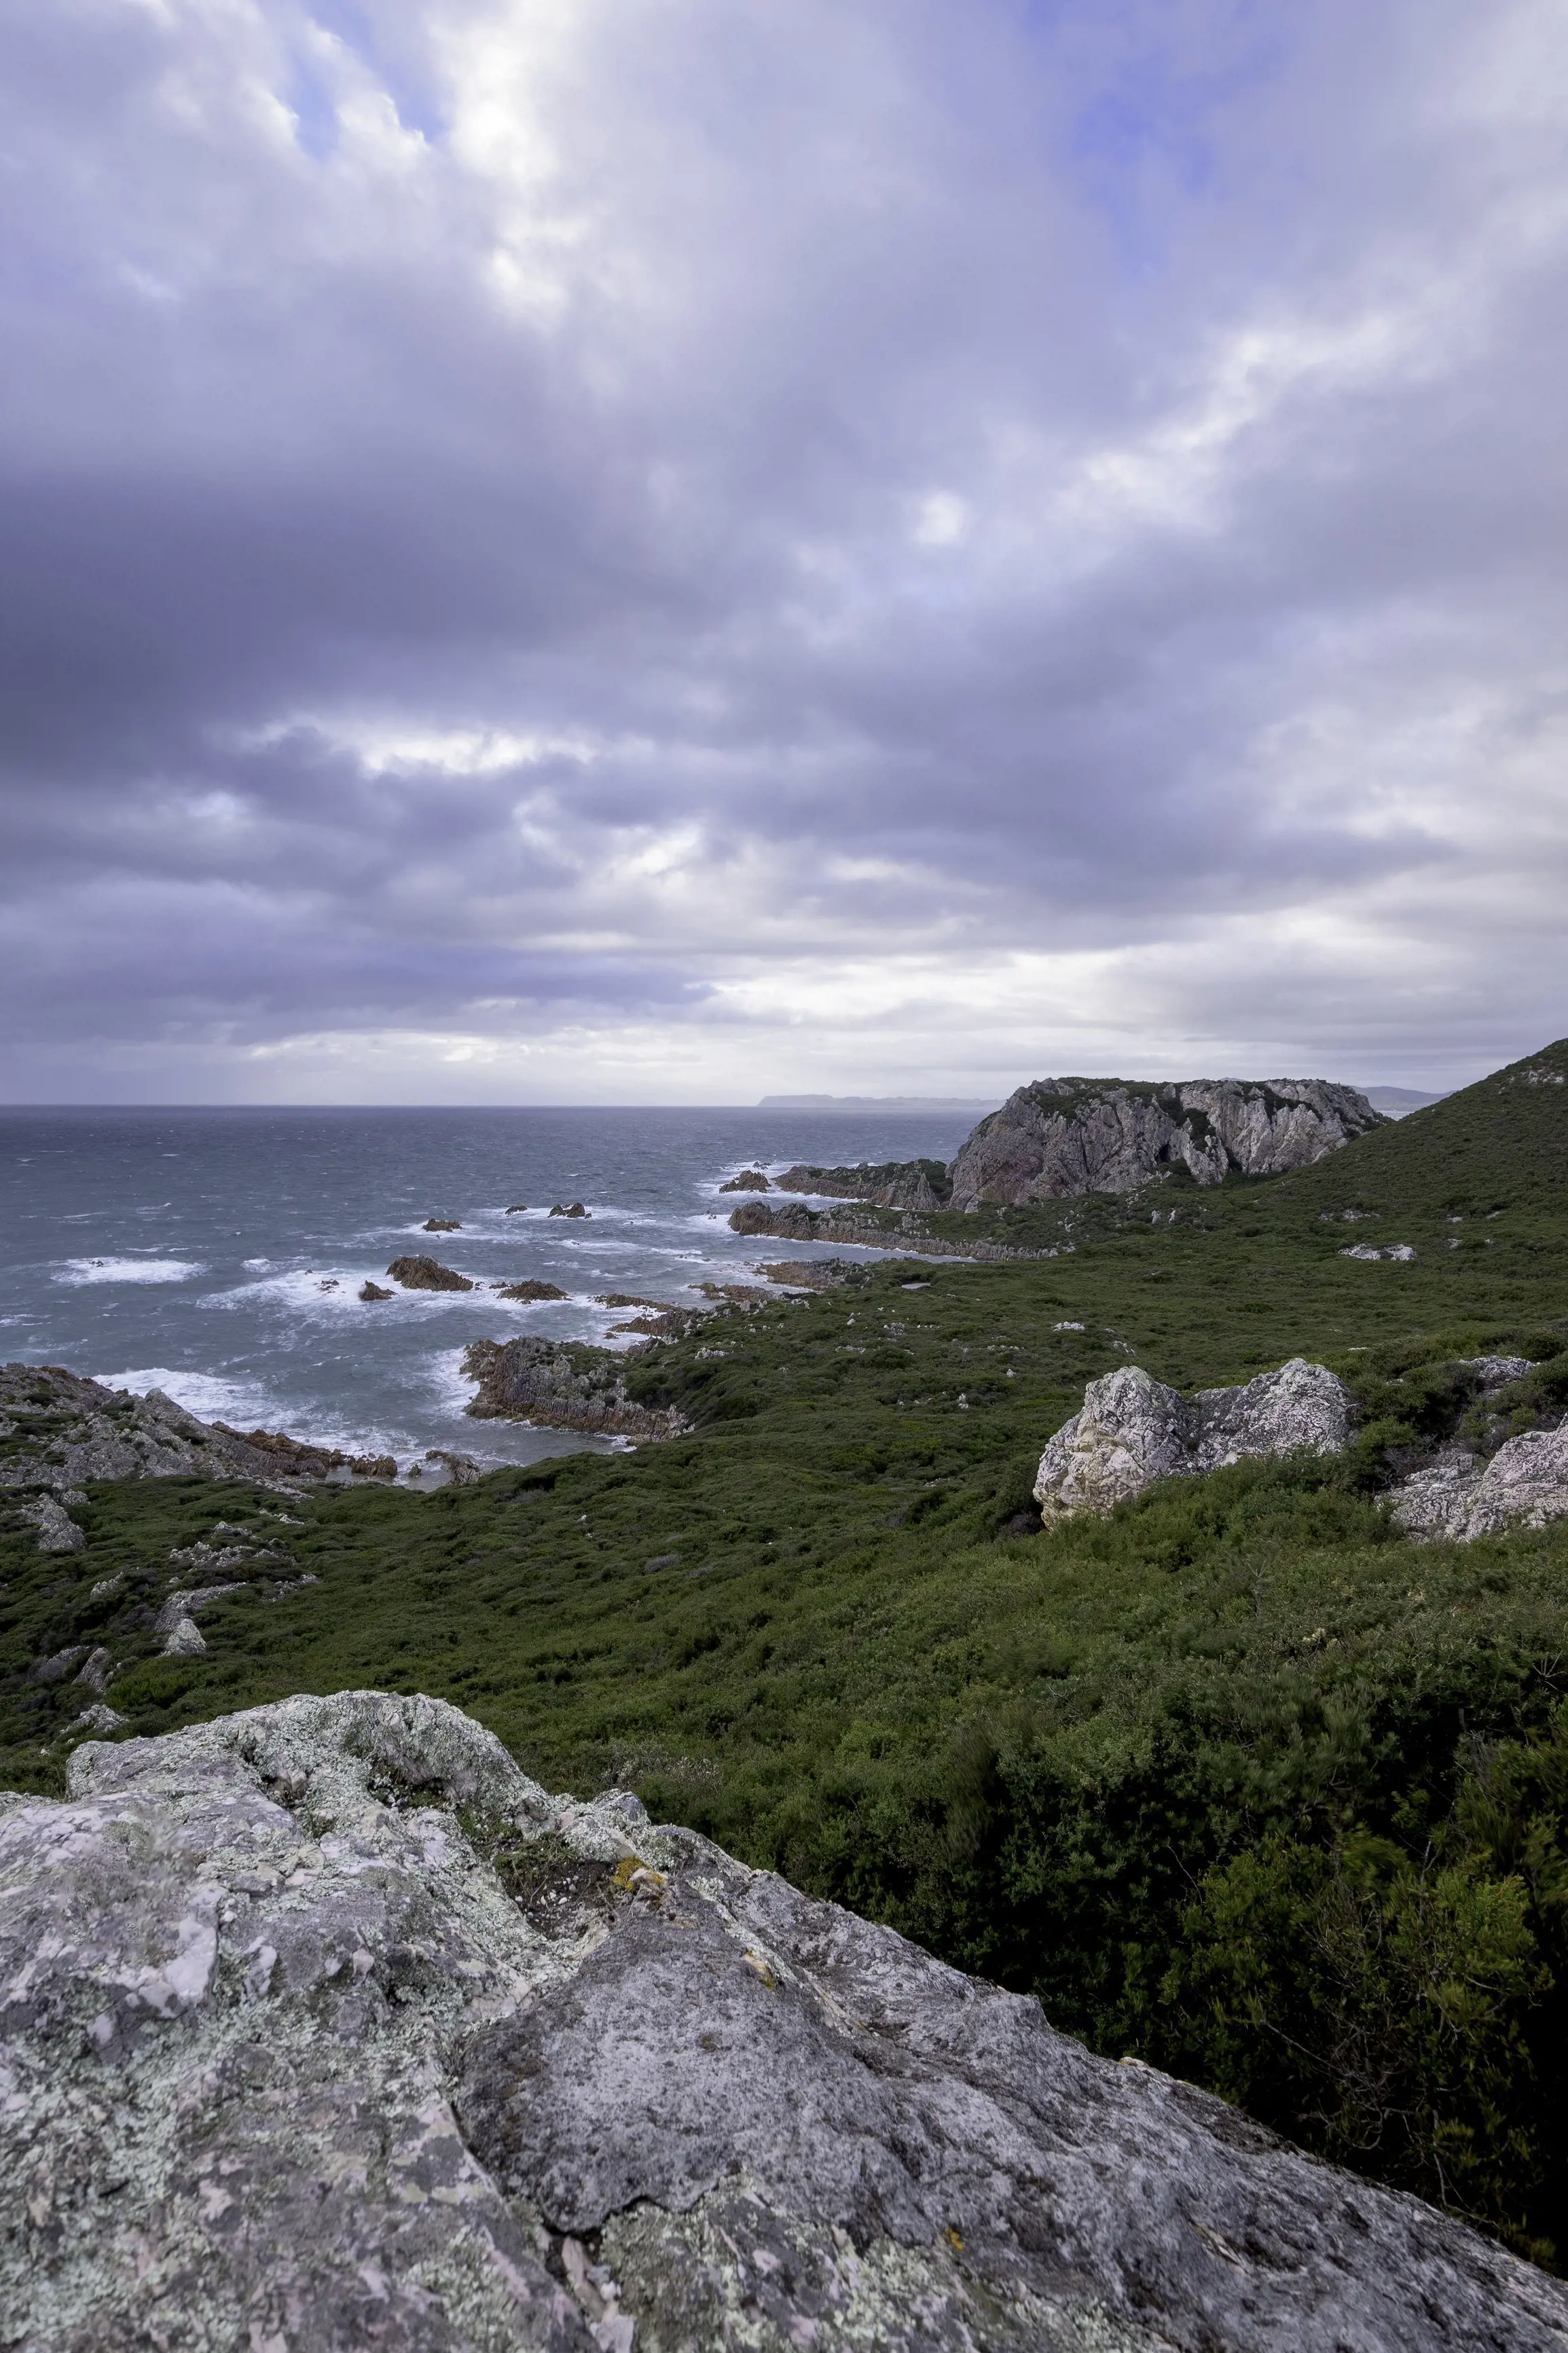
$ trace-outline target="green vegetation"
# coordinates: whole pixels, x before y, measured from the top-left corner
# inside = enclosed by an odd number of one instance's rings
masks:
[[[369,1684],[447,1695],[489,1725],[549,1787],[635,1786],[648,1804],[1044,2001],[1054,2021],[1110,2053],[1134,2052],[1214,2086],[1311,2147],[1444,2201],[1548,2262],[1568,2250],[1568,1524],[1465,1546],[1415,1546],[1392,1528],[1381,1496],[1390,1476],[1458,1428],[1488,1445],[1568,1407],[1568,1085],[1530,1082],[1521,1065],[1289,1177],[1203,1191],[1174,1176],[1132,1196],[923,1223],[1062,1254],[999,1263],[888,1261],[810,1301],[729,1309],[638,1361],[630,1386],[693,1416],[695,1436],[627,1455],[575,1454],[426,1496],[365,1488],[286,1503],[267,1491],[160,1481],[96,1490],[85,1555],[40,1557],[27,1531],[0,1535],[0,1778],[55,1788],[90,1690],[36,1678],[36,1662],[97,1645],[129,1661],[108,1696],[141,1734],[300,1691]],[[1333,1364],[1362,1401],[1361,1436],[1342,1460],[1244,1466],[1156,1490],[1107,1520],[1026,1534],[1036,1458],[1091,1378],[1127,1360],[1186,1387],[1235,1381],[1295,1353]],[[178,1548],[234,1546],[218,1522],[275,1549],[233,1565],[174,1564],[189,1583],[237,1585],[202,1613],[205,1656],[163,1659],[153,1625]],[[1529,1356],[1541,1370],[1481,1408],[1457,1360],[1486,1352]],[[1340,1253],[1362,1242],[1411,1244],[1414,1262],[1350,1261]],[[1568,1043],[1527,1066],[1568,1076]]]

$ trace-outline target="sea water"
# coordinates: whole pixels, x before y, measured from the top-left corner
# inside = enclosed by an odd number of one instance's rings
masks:
[[[702,1282],[745,1280],[755,1262],[822,1254],[810,1247],[731,1234],[721,1184],[742,1167],[952,1157],[976,1114],[771,1109],[0,1109],[0,1359],[59,1366],[140,1393],[158,1387],[198,1416],[411,1461],[431,1448],[457,1449],[489,1465],[608,1442],[464,1416],[474,1389],[460,1372],[467,1343],[531,1334],[626,1346],[610,1332],[627,1314],[598,1303],[607,1292],[696,1305]],[[384,1304],[361,1303],[359,1289],[405,1253],[427,1253],[476,1281],[471,1293],[404,1292]],[[526,1277],[558,1284],[566,1300],[532,1305],[503,1302],[488,1285]],[[551,1218],[551,1205],[582,1201],[587,1219]],[[426,1234],[430,1216],[459,1219],[458,1232]]]

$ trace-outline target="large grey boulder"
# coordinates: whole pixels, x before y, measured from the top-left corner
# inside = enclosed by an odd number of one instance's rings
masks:
[[[1443,1538],[1464,1541],[1521,1526],[1537,1528],[1568,1515],[1568,1423],[1555,1430],[1528,1432],[1508,1440],[1487,1461],[1457,1449],[1446,1449],[1430,1463],[1411,1475],[1394,1493],[1391,1516],[1408,1534],[1424,1539]]]
[[[1215,2099],[1143,2067],[1100,2061],[1051,2030],[1036,2004],[948,1969],[895,1935],[744,1868],[691,1832],[652,1828],[629,1795],[584,1805],[546,1796],[480,1727],[440,1702],[364,1693],[290,1701],[162,1738],[78,1748],[66,1802],[0,1799],[0,2000],[6,2163],[0,2174],[0,2343],[38,2353],[142,2347],[246,2353],[705,2353],[710,2348],[1075,2353],[1562,2353],[1568,2290],[1426,2206],[1311,2162]]]
[[[1325,1455],[1344,1450],[1352,1428],[1352,1400],[1343,1384],[1323,1366],[1294,1359],[1243,1386],[1201,1391],[1189,1399],[1137,1366],[1121,1367],[1086,1387],[1083,1409],[1053,1436],[1042,1455],[1034,1493],[1046,1521],[1081,1512],[1104,1513],[1163,1478],[1200,1474],[1246,1457],[1279,1457],[1301,1450]]]
[[[1321,1081],[1202,1081],[1160,1084],[1064,1077],[1039,1081],[1017,1090],[1000,1109],[981,1121],[962,1147],[950,1170],[952,1208],[1024,1204],[1096,1192],[1123,1193],[1174,1167],[1184,1167],[1202,1186],[1216,1185],[1232,1174],[1271,1175],[1307,1166],[1383,1122],[1359,1090]]]

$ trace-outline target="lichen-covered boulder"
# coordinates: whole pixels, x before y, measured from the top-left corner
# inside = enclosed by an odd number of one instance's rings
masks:
[[[258,2353],[620,2353],[953,2348],[953,2353],[1562,2353],[1568,2290],[1426,2206],[1311,2162],[1218,2101],[1142,2066],[1100,2061],[1050,2029],[1036,2003],[962,1976],[887,1930],[743,1867],[690,1831],[653,1828],[629,1794],[585,1804],[545,1795],[479,1726],[440,1701],[353,1693],[290,1701],[162,1738],[79,1747],[66,1802],[0,1799],[0,2036],[6,2162],[0,2173],[0,2343],[38,2353],[140,2347]]]
[[[1240,1387],[1203,1391],[1189,1398],[1135,1366],[1121,1367],[1086,1387],[1084,1408],[1053,1436],[1042,1455],[1034,1493],[1046,1521],[1080,1512],[1104,1513],[1163,1478],[1199,1474],[1247,1457],[1279,1457],[1301,1450],[1321,1454],[1342,1451],[1350,1435],[1353,1407],[1346,1387],[1324,1366],[1296,1359]]]
[[[1568,1514],[1568,1423],[1555,1430],[1526,1432],[1509,1440],[1488,1460],[1457,1449],[1446,1449],[1431,1462],[1412,1474],[1394,1493],[1391,1514],[1397,1525],[1414,1536],[1465,1541],[1521,1526],[1538,1528]]]

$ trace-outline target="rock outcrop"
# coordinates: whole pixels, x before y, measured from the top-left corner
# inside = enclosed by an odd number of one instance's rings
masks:
[[[432,1216],[424,1222],[422,1230],[432,1233],[439,1233],[458,1231],[462,1229],[459,1219]]]
[[[434,1292],[468,1292],[475,1288],[474,1282],[425,1254],[406,1254],[395,1259],[386,1271],[389,1277],[404,1288]]]
[[[732,1178],[721,1184],[717,1189],[723,1193],[768,1191],[769,1180],[765,1173],[758,1168],[750,1168],[741,1172]]]
[[[366,1303],[384,1303],[393,1298],[394,1293],[368,1278],[362,1286],[357,1295],[360,1302]]]
[[[629,1398],[626,1385],[627,1359],[613,1351],[545,1338],[525,1337],[503,1343],[479,1339],[466,1348],[462,1369],[465,1377],[478,1383],[478,1394],[464,1410],[473,1418],[524,1420],[536,1424],[653,1441],[682,1434],[689,1425],[675,1409],[645,1407]]]
[[[882,1225],[866,1212],[872,1204],[849,1206],[840,1210],[812,1210],[800,1202],[776,1205],[748,1200],[731,1212],[728,1223],[736,1233],[844,1247],[866,1247],[904,1254],[990,1261],[1054,1258],[1059,1254],[1056,1247],[1036,1250],[930,1233],[912,1212],[905,1212],[895,1224]]]
[[[951,1187],[946,1166],[936,1160],[917,1160],[905,1163],[829,1167],[797,1163],[773,1180],[775,1189],[822,1198],[853,1199],[872,1206],[929,1212],[947,1207]]]
[[[395,1477],[393,1458],[353,1455],[261,1430],[241,1434],[220,1422],[205,1425],[158,1389],[139,1397],[53,1367],[11,1365],[0,1367],[0,1489],[48,1489],[68,1507],[72,1492],[90,1482],[150,1477],[207,1477],[288,1486],[310,1484],[333,1475]],[[79,1545],[42,1508],[42,1498],[30,1508],[46,1549],[77,1549]]]
[[[1123,1193],[1173,1168],[1184,1167],[1203,1186],[1216,1185],[1231,1175],[1269,1176],[1306,1166],[1384,1122],[1359,1091],[1322,1081],[1202,1081],[1159,1085],[1114,1080],[1046,1079],[1018,1089],[999,1110],[981,1121],[959,1152],[951,1170],[951,1206],[963,1211],[992,1205],[1017,1206],[1095,1192]]]
[[[1082,1512],[1103,1514],[1163,1478],[1200,1474],[1246,1457],[1279,1457],[1302,1449],[1321,1455],[1343,1451],[1350,1436],[1353,1404],[1344,1385],[1323,1366],[1296,1359],[1240,1387],[1201,1391],[1189,1398],[1135,1366],[1121,1367],[1086,1387],[1083,1409],[1054,1435],[1042,1455],[1034,1493],[1045,1522]]]
[[[526,1303],[535,1303],[566,1300],[570,1294],[560,1287],[549,1282],[534,1279],[526,1279],[511,1284],[499,1286],[499,1296],[507,1300]]]
[[[1416,1471],[1394,1491],[1391,1515],[1409,1535],[1428,1539],[1440,1537],[1461,1541],[1503,1533],[1514,1526],[1539,1528],[1568,1515],[1568,1423],[1554,1430],[1525,1432],[1505,1441],[1489,1460],[1456,1448],[1443,1449],[1432,1462]]]
[[[1559,2353],[1568,2329],[1568,2289],[1434,2210],[1310,2161],[1217,2100],[1142,2066],[1099,2060],[1051,2029],[1035,2002],[960,1975],[885,1929],[740,1865],[694,1832],[653,1826],[629,1794],[579,1805],[527,1781],[490,1734],[440,1701],[354,1692],[289,1701],[161,1738],[79,1746],[65,1802],[0,1799],[0,1962],[5,2057],[7,2162],[0,2179],[0,2303],[7,2342],[37,2353],[139,2346],[274,2353]]]

